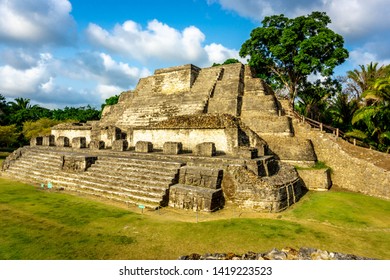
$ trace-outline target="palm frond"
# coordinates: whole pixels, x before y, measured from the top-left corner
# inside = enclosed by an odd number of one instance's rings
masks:
[[[357,139],[364,140],[368,138],[368,135],[364,132],[360,130],[354,129],[354,130],[347,132],[344,134],[348,137],[357,138]]]

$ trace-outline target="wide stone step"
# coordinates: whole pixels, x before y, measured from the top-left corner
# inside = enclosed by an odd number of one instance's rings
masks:
[[[97,162],[96,160],[95,164],[100,164],[123,165],[140,167],[144,167],[146,166],[151,167],[155,167],[160,169],[169,170],[177,169],[181,167],[183,163],[173,161],[153,160],[139,158],[117,157],[112,156],[112,157],[99,156]]]
[[[143,197],[146,199],[161,199],[165,194],[166,196],[167,189],[163,188],[153,190],[149,188],[148,189],[142,188],[144,186],[139,185],[139,189],[120,186],[114,183],[110,184],[106,182],[104,184],[94,181],[82,180],[84,179],[73,181],[61,179],[53,179],[53,184],[67,184],[82,188],[88,188],[92,190],[101,192],[106,193],[110,193],[122,196],[137,197]]]
[[[153,180],[153,178],[147,179],[148,178],[143,179],[135,178],[123,178],[107,175],[106,178],[102,177],[97,177],[92,173],[88,174],[83,174],[78,176],[79,180],[83,180],[87,181],[96,182],[100,184],[103,188],[106,185],[110,185],[121,186],[129,188],[133,188],[156,189],[164,189],[169,187],[169,185],[173,183],[172,180],[167,180],[163,181]]]
[[[105,198],[128,204],[139,205],[141,204],[148,208],[154,209],[162,205],[162,199],[158,198],[150,198],[141,196],[133,195],[126,194],[113,191],[103,190],[96,188],[89,187],[83,186],[78,185],[78,186],[67,184],[62,183],[63,188],[68,191],[77,192],[83,194],[96,196]]]
[[[55,174],[61,171],[59,168],[47,168],[43,169],[42,167],[38,166],[31,166],[27,167],[24,165],[20,165],[19,163],[13,165],[8,169],[4,172],[9,173],[11,173],[9,172],[24,174],[31,175],[35,174],[36,175],[48,176],[52,174]]]
[[[12,164],[12,166],[15,166],[24,167],[28,169],[32,167],[36,167],[42,169],[42,168],[55,169],[60,169],[61,161],[54,161],[34,160],[30,161],[32,160],[23,157],[23,158],[18,159],[17,161]]]
[[[145,185],[132,183],[126,184],[122,184],[117,182],[101,181],[99,182],[90,178],[91,180],[74,175],[70,176],[64,172],[59,175],[28,173],[22,173],[11,169],[7,174],[10,177],[20,181],[37,185],[51,183],[54,188],[66,187],[81,188],[88,188],[95,191],[103,192],[132,197],[145,197],[145,199],[153,198],[154,199],[160,199],[167,193],[167,186]]]
[[[172,183],[175,178],[175,174],[159,174],[148,172],[147,173],[143,172],[137,172],[136,170],[132,172],[126,172],[114,170],[110,170],[109,174],[102,173],[103,169],[101,170],[95,170],[89,169],[87,172],[83,173],[83,176],[91,176],[97,179],[105,180],[109,179],[112,180],[116,180],[120,182],[145,181],[151,181],[168,184]]]
[[[107,173],[107,170],[109,170],[111,174],[131,174],[131,176],[136,176],[138,173],[143,175],[148,174],[159,177],[158,176],[162,177],[171,176],[177,173],[178,168],[172,169],[165,169],[162,167],[157,167],[155,168],[139,166],[121,165],[113,165],[101,163],[96,163],[89,168],[88,171],[96,173],[101,172]]]

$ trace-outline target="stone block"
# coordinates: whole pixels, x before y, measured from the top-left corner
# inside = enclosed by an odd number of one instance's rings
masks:
[[[237,152],[237,156],[240,158],[247,159],[253,159],[258,157],[258,150],[256,148],[246,147],[239,147]]]
[[[86,148],[86,138],[84,137],[76,137],[72,139],[72,146],[73,148],[77,148],[81,149],[82,148]]]
[[[198,156],[202,156],[211,157],[216,155],[216,148],[214,143],[212,142],[204,142],[197,145],[196,146],[193,152],[194,155]]]
[[[326,169],[297,169],[299,175],[303,181],[305,185],[308,190],[321,191],[328,191],[332,184],[331,179],[330,169],[328,168],[324,168]]]
[[[86,171],[92,164],[94,164],[97,159],[97,157],[89,156],[62,156],[62,162],[61,169],[64,171],[73,173],[77,173]]]
[[[45,146],[55,146],[55,139],[54,135],[51,135],[47,136],[43,136],[42,139],[42,145]]]
[[[186,209],[195,211],[199,211],[210,212],[215,211],[223,207],[224,202],[222,189],[217,189],[217,190],[178,184],[171,186],[169,194],[169,206],[176,208],[182,209]]]
[[[56,146],[61,147],[70,147],[70,143],[69,138],[64,136],[61,136],[57,138],[56,142]]]
[[[180,142],[165,142],[163,146],[163,153],[166,154],[181,154],[182,152],[182,143]]]
[[[180,169],[179,182],[180,184],[187,185],[211,189],[217,189],[221,187],[221,183],[223,175],[223,171],[219,169],[213,169],[202,167],[192,167],[185,166]]]
[[[112,146],[112,150],[117,151],[124,151],[128,149],[128,144],[127,140],[121,139],[119,140],[117,140],[113,141]]]
[[[145,141],[138,141],[135,146],[135,150],[136,152],[145,153],[149,153],[153,151],[153,144],[151,142]]]
[[[89,145],[89,148],[93,150],[100,150],[105,148],[105,144],[104,141],[94,140],[92,140]]]
[[[30,146],[41,146],[43,143],[43,137],[39,136],[37,137],[32,137],[30,141]]]

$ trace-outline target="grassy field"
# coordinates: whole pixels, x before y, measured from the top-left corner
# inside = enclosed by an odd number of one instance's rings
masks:
[[[59,192],[43,190],[0,177],[0,259],[176,259],[180,256],[192,253],[221,252],[245,253],[249,251],[262,252],[275,248],[292,247],[311,247],[380,259],[390,259],[390,201],[383,200],[353,193],[332,191],[328,192],[309,193],[297,204],[285,212],[273,214],[264,214],[240,211],[232,207],[210,214],[168,209],[141,212],[139,208],[127,208],[117,205]]]

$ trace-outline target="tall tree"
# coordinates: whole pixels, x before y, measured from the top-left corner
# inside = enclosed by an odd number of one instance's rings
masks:
[[[252,30],[250,37],[242,46],[240,50],[240,57],[250,56],[248,63],[253,67],[268,80],[269,83],[275,83],[279,88],[284,87],[288,90],[290,102],[293,105],[301,85],[306,83],[309,75],[321,75],[324,77],[332,76],[334,68],[344,62],[348,56],[348,51],[343,47],[344,41],[342,36],[336,33],[327,27],[331,22],[330,18],[324,12],[314,12],[307,16],[302,16],[291,19],[287,18],[283,14],[266,17],[262,22],[262,26]]]

